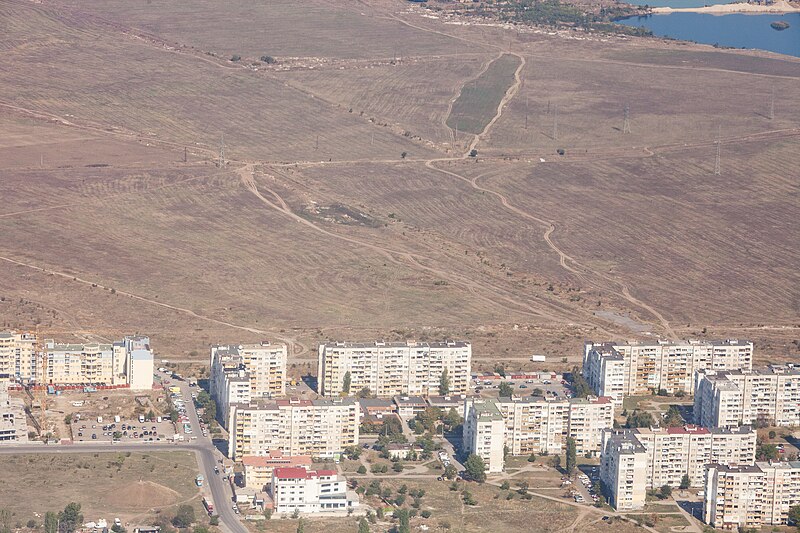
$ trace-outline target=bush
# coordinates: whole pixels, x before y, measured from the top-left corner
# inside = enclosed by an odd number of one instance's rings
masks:
[[[237,55],[233,55],[231,58],[232,63],[233,62],[237,62],[241,60],[241,56]]]
[[[359,474],[365,474],[367,473],[367,469],[366,468],[362,463],[357,470],[358,475]]]
[[[268,64],[272,64],[276,62],[276,61],[272,56],[264,55],[265,56],[261,56],[260,59],[261,61]]]
[[[176,514],[171,521],[173,526],[180,528],[186,528],[190,526],[195,520],[195,515],[193,507],[189,505],[185,504],[179,506]]]
[[[422,518],[423,518],[427,519],[431,517],[432,513],[430,510],[423,510],[421,513]]]

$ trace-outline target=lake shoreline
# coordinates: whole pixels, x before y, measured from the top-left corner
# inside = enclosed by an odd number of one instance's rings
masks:
[[[752,13],[753,14],[773,14],[800,13],[800,6],[795,6],[784,0],[778,0],[770,5],[763,5],[744,3],[719,4],[700,7],[677,8],[665,7],[655,7],[651,8],[652,14],[689,13],[714,14],[720,15],[737,13],[742,14]]]

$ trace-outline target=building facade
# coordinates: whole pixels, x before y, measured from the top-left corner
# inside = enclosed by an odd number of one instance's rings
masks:
[[[9,380],[9,376],[5,374],[0,374],[0,445],[7,444],[23,444],[28,442],[28,433],[27,420],[24,405],[24,401],[20,399],[11,398],[8,392]]]
[[[358,498],[356,494],[347,490],[346,479],[338,475],[335,470],[307,470],[303,468],[276,468],[273,472],[273,476],[269,491],[273,504],[273,512],[281,514],[292,514],[296,512],[302,514],[325,512],[346,512],[359,506]]]
[[[621,406],[623,396],[648,394],[662,390],[670,394],[682,394],[691,395],[694,390],[693,374],[699,370],[748,370],[752,368],[753,342],[730,339],[719,341],[697,341],[675,342],[659,341],[655,343],[586,343],[584,352],[583,373],[589,384],[598,395],[610,396],[617,407]]]
[[[217,411],[219,419],[227,429],[230,405],[236,403],[246,404],[261,398],[269,398],[283,396],[285,392],[287,357],[287,346],[283,344],[274,344],[264,341],[258,344],[213,346],[211,350],[210,378],[209,383],[210,393],[217,405]]]
[[[733,530],[745,528],[760,528],[764,526],[777,526],[787,524],[789,508],[800,504],[800,461],[776,463],[758,462],[750,466],[730,467],[713,463],[706,471],[703,512],[703,521],[715,528]]]
[[[325,396],[337,396],[343,394],[355,394],[365,388],[378,397],[390,397],[398,395],[439,395],[442,374],[446,371],[449,384],[449,393],[458,394],[468,392],[471,364],[471,343],[450,341],[438,343],[421,343],[415,342],[393,343],[380,342],[364,343],[332,343],[320,345],[318,349],[318,392]],[[349,375],[349,389],[345,390],[345,375]]]
[[[266,455],[272,450],[278,450],[289,456],[308,455],[318,457],[333,457],[349,446],[358,446],[360,415],[358,403],[352,398],[330,400],[310,400],[288,399],[231,405],[229,415],[229,457],[235,460],[248,455]]]
[[[755,460],[757,434],[750,426],[732,429],[707,428],[688,425],[683,427],[610,430],[603,432],[603,451],[601,455],[601,478],[611,501],[621,501],[625,506],[643,504],[640,494],[646,494],[647,489],[656,489],[665,485],[678,488],[687,474],[691,486],[703,486],[706,465],[713,463],[732,465],[752,465]],[[638,458],[634,461],[641,472],[632,477],[627,473],[620,474],[622,468],[633,460],[614,456],[620,454],[630,455],[633,451],[644,458],[644,464]],[[633,486],[628,486],[628,480],[633,481]],[[617,494],[618,490],[624,490],[624,494]],[[634,443],[633,447],[626,443]]]
[[[646,500],[647,487],[648,455],[647,450],[632,433],[621,432],[609,436],[605,443],[601,459],[600,477],[603,489],[608,497],[609,504],[619,511],[629,511],[643,508]]]
[[[800,426],[800,370],[781,366],[773,366],[765,369],[752,371],[698,371],[695,377],[694,416],[697,423],[722,427],[733,427],[745,424],[761,427],[770,426]]]
[[[277,468],[297,467],[308,468],[312,466],[312,458],[309,456],[292,456],[284,455],[280,450],[271,450],[266,455],[256,456],[243,456],[241,460],[244,470],[245,487],[260,491],[272,482],[272,478],[273,470]]]
[[[0,376],[6,376],[0,379],[7,381],[14,381],[26,384],[36,380],[41,371],[37,364],[39,360],[36,356],[36,336],[29,333],[21,333],[13,332],[0,332]]]
[[[553,401],[538,397],[523,398],[500,398],[496,400],[466,399],[464,407],[464,445],[468,453],[475,453],[483,457],[489,472],[498,472],[503,470],[502,452],[506,446],[512,455],[524,455],[548,453],[560,454],[565,448],[567,436],[575,440],[577,453],[582,455],[600,453],[602,430],[613,428],[613,406],[609,398],[570,399]],[[502,418],[502,432],[498,423]]]

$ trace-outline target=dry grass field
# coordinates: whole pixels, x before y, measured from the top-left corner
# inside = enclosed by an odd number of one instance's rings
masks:
[[[583,339],[634,338],[646,332],[663,336],[751,337],[761,361],[797,357],[798,322],[797,179],[800,111],[789,103],[800,100],[800,60],[649,40],[580,40],[480,26],[451,25],[419,16],[420,9],[394,0],[279,2],[164,2],[0,0],[0,70],[0,324],[4,328],[41,328],[47,336],[107,339],[136,331],[150,334],[161,358],[203,361],[209,343],[277,339],[291,342],[293,362],[310,362],[318,341],[338,339],[470,338],[478,365],[498,360],[521,367],[531,352],[551,354],[547,367],[570,366],[579,360]],[[722,173],[713,175],[716,132],[721,131]],[[466,110],[475,114],[475,127],[452,128]],[[621,133],[624,106],[630,106],[631,134]],[[773,88],[777,96],[774,120],[766,116]],[[518,85],[512,77],[520,56],[526,59]],[[226,163],[216,166],[223,134]],[[479,140],[463,130],[479,131],[492,123]],[[266,54],[278,62],[254,65]],[[461,157],[473,145],[479,158]]]
[[[195,507],[196,516],[203,516],[200,493],[193,480],[198,473],[195,456],[190,452],[155,452],[151,453],[122,453],[27,455],[2,455],[0,461],[4,474],[3,490],[0,490],[0,509],[11,511],[13,521],[24,524],[32,518],[41,525],[45,511],[60,511],[70,502],[80,503],[86,522],[104,518],[113,525],[113,520],[118,517],[125,523],[144,524],[159,512],[172,513],[178,505],[187,503]]]

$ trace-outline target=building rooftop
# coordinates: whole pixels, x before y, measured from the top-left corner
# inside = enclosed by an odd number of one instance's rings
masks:
[[[358,402],[362,408],[394,408],[394,404],[391,400],[376,398],[359,398]]]
[[[242,462],[244,466],[259,467],[264,467],[273,466],[277,464],[308,465],[312,465],[312,460],[310,456],[303,455],[299,456],[286,456],[279,450],[270,450],[269,455],[259,456],[248,455],[242,457]]]
[[[491,400],[480,400],[474,402],[472,406],[479,420],[504,420],[502,415],[495,401]]]
[[[354,349],[369,349],[378,347],[387,348],[406,348],[410,347],[423,348],[463,348],[471,346],[471,343],[464,341],[425,342],[408,341],[400,342],[371,341],[373,342],[342,342],[326,343],[322,345],[327,349],[343,348]]]
[[[334,470],[306,470],[305,468],[295,467],[281,467],[273,469],[273,476],[278,479],[310,479],[320,477],[336,476],[339,474]]]
[[[427,406],[425,399],[421,396],[393,396],[393,402],[399,406],[419,406],[423,407]]]

